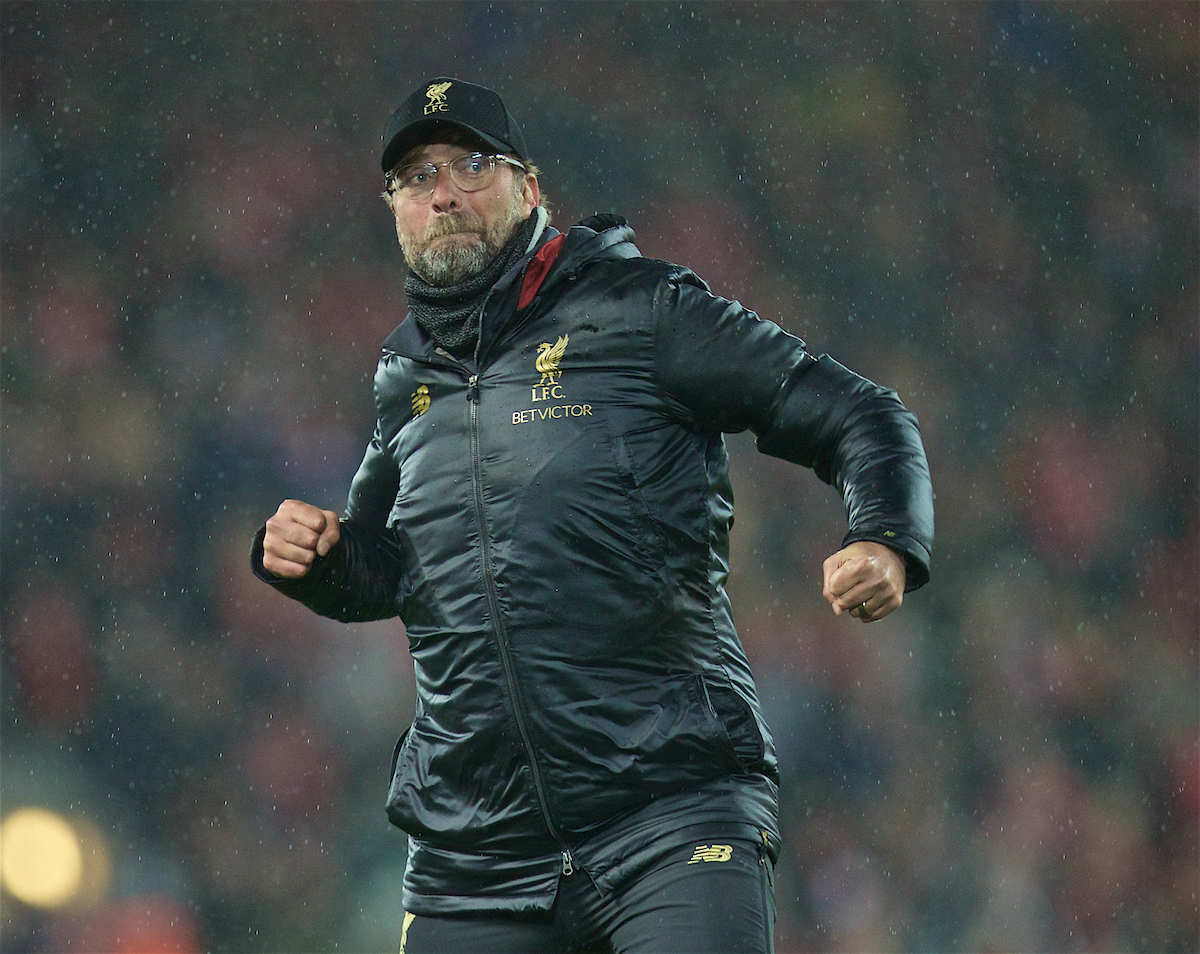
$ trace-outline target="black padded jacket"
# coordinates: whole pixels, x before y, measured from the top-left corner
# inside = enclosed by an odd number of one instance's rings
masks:
[[[350,490],[340,541],[301,581],[279,581],[262,569],[261,530],[252,557],[258,575],[322,615],[350,622],[399,616],[409,639],[418,692],[415,718],[397,746],[387,808],[390,819],[411,836],[403,906],[414,913],[550,907],[558,877],[583,870],[604,891],[621,882],[672,831],[704,820],[748,824],[776,852],[776,759],[725,591],[732,498],[723,432],[754,431],[761,451],[811,468],[842,493],[850,520],[845,542],[875,540],[904,554],[909,590],[926,583],[933,530],[932,491],[916,420],[893,393],[864,379],[733,301],[716,297],[689,269],[641,257],[622,218],[600,215],[562,233],[551,229],[495,286],[486,304],[474,360],[460,361],[441,351],[410,318],[387,339],[375,378],[378,426]]]

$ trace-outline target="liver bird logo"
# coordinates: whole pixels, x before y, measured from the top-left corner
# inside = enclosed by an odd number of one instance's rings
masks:
[[[430,406],[431,402],[428,386],[422,383],[411,396],[411,403],[414,416],[418,416],[426,412]]]
[[[447,106],[445,98],[445,93],[453,83],[449,82],[431,84],[428,88],[426,92],[429,101],[423,112],[427,115],[432,112],[446,110]]]
[[[569,339],[569,335],[559,336],[553,345],[547,342],[540,343],[537,348],[538,354],[535,363],[535,368],[542,376],[539,382],[539,386],[556,384],[562,373],[558,366],[567,346]]]

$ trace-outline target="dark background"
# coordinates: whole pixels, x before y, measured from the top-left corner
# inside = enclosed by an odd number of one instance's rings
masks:
[[[1198,941],[1197,264],[1197,6],[1193,3],[6,3],[0,4],[3,542],[2,809],[50,807],[74,824],[88,851],[87,886],[69,906],[44,911],[4,895],[0,939],[4,951],[374,951],[398,947],[404,840],[382,814],[392,742],[412,716],[411,669],[399,623],[344,627],[310,616],[249,576],[249,537],[285,495],[339,509],[372,426],[371,380],[380,343],[404,314],[400,257],[380,193],[379,138],[389,112],[424,79],[443,73],[496,87],[523,125],[560,227],[599,210],[627,215],[645,254],[689,264],[714,286],[899,394],[920,418],[938,497],[933,583],[879,625],[834,618],[820,595],[820,566],[845,531],[841,502],[809,473],[757,454],[749,434],[730,437],[737,500],[732,597],[782,759],[784,853],[777,874],[780,951],[1195,951]]]

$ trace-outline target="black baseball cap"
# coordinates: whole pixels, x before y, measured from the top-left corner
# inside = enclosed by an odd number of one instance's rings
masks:
[[[389,172],[406,152],[423,142],[438,125],[445,124],[467,130],[498,151],[512,154],[524,161],[527,157],[527,148],[520,128],[506,108],[498,94],[488,88],[447,77],[437,77],[423,84],[400,105],[388,120],[383,137],[384,147],[381,163],[384,173]]]

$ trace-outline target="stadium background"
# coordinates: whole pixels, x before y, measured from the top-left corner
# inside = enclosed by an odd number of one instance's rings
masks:
[[[871,628],[832,617],[820,596],[820,560],[838,546],[844,518],[835,495],[806,472],[757,455],[748,434],[731,437],[737,499],[732,596],[782,758],[784,855],[778,870],[780,951],[1195,950],[1198,926],[1197,522],[1197,6],[1192,3],[437,3],[4,3],[0,5],[3,427],[2,790],[0,946],[7,951],[394,951],[404,842],[381,812],[392,741],[411,717],[411,674],[399,625],[341,626],[308,616],[249,576],[248,538],[285,495],[339,508],[372,425],[370,384],[379,345],[404,311],[398,250],[379,192],[378,141],[388,113],[422,78],[443,73],[496,86],[523,124],[560,226],[598,210],[626,214],[645,254],[689,264],[714,286],[902,395],[922,423],[938,498],[933,584]]]

